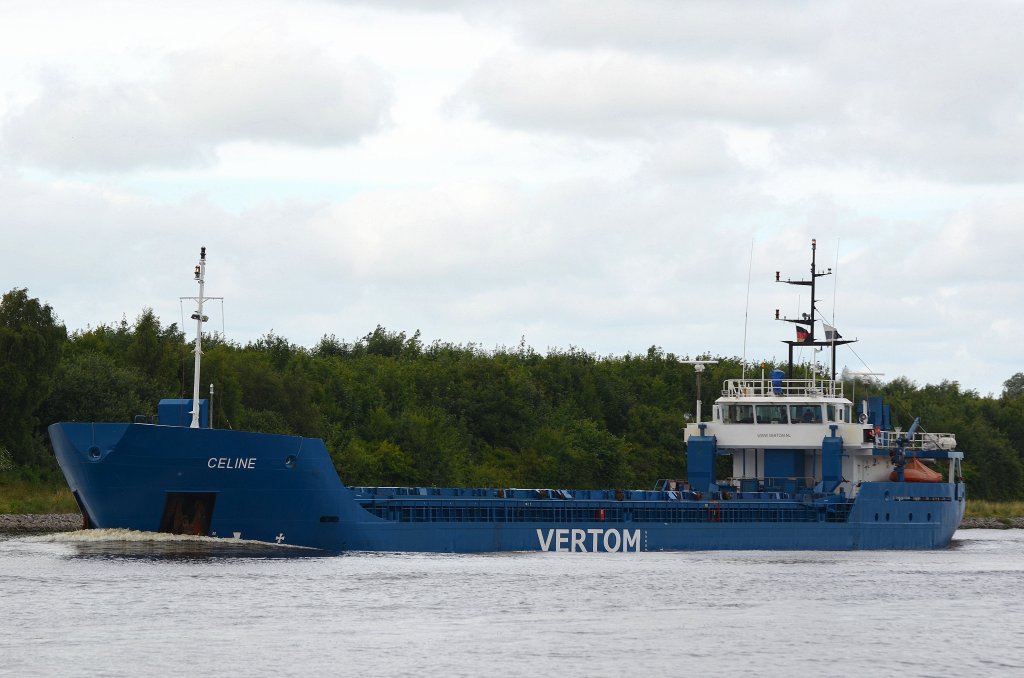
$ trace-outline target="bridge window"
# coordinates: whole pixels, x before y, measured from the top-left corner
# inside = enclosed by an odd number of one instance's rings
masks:
[[[784,405],[767,404],[756,406],[756,416],[758,424],[771,424],[788,423],[786,412],[786,408]]]
[[[850,421],[850,410],[848,406],[844,405],[839,406],[828,404],[826,406],[826,410],[828,421],[836,422],[849,423]]]
[[[790,420],[794,423],[822,423],[821,405],[800,404],[800,405],[791,405],[789,408]]]
[[[724,423],[731,423],[750,424],[754,423],[753,405],[745,405],[731,404],[724,406]]]

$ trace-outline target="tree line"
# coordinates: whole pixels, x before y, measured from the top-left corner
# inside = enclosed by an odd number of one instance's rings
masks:
[[[312,349],[299,346],[272,332],[243,345],[214,334],[203,337],[202,395],[207,398],[209,383],[215,386],[212,413],[215,427],[322,437],[344,482],[350,485],[403,485],[584,488],[593,487],[651,487],[657,478],[685,477],[684,426],[695,410],[696,377],[686,359],[653,346],[641,355],[599,356],[576,347],[541,354],[525,344],[486,350],[474,344],[422,343],[419,332],[409,335],[379,327],[350,343],[327,334]],[[192,395],[192,346],[175,323],[166,326],[147,308],[134,320],[68,332],[50,306],[30,297],[26,289],[13,289],[0,302],[0,471],[53,479],[59,477],[44,427],[55,421],[131,421],[135,415],[154,415],[158,399]],[[1024,500],[1024,374],[1009,378],[1001,397],[984,397],[951,381],[920,387],[905,378],[857,383],[857,398],[880,395],[893,407],[893,422],[907,428],[916,415],[928,431],[954,432],[966,456],[964,471],[972,498]],[[712,402],[725,379],[739,376],[744,366],[739,358],[721,358],[703,374],[703,401]],[[776,368],[777,364],[746,364],[748,375]]]

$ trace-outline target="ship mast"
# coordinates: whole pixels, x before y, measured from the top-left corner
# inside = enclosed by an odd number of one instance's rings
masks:
[[[811,239],[812,259],[810,271],[811,275],[810,280],[781,280],[779,271],[776,271],[776,282],[783,282],[793,285],[809,286],[811,290],[810,314],[802,313],[800,318],[790,318],[780,317],[780,311],[776,309],[774,318],[797,325],[797,340],[784,340],[788,347],[788,378],[793,379],[793,350],[795,346],[831,347],[831,378],[834,382],[836,375],[836,346],[853,343],[857,340],[843,340],[832,327],[831,338],[826,331],[826,341],[815,341],[815,317],[817,300],[815,294],[817,278],[832,274],[831,267],[824,272],[816,271],[816,239]],[[807,327],[801,332],[801,326]]]
[[[194,276],[199,285],[198,310],[190,316],[197,321],[196,337],[194,347],[194,384],[191,413],[193,417],[189,428],[200,428],[199,417],[200,413],[199,398],[201,357],[202,353],[201,347],[202,327],[203,322],[209,319],[203,313],[206,257],[206,250],[205,246],[201,248],[200,261],[195,267]]]

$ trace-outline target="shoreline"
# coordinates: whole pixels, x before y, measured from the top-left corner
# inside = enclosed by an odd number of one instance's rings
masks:
[[[82,516],[77,513],[65,513],[63,514],[0,514],[0,533],[11,534],[57,532],[77,531],[82,528]],[[968,517],[963,519],[958,529],[1024,529],[1024,517],[1006,518],[982,517]]]
[[[974,529],[978,528],[989,529],[1024,529],[1024,517],[1003,518],[989,517],[965,517],[962,521],[958,529]]]
[[[0,514],[0,533],[13,534],[75,531],[83,528],[83,519],[80,513],[65,513],[61,514]]]

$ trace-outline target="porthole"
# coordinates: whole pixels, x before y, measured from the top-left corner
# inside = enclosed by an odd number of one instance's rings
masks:
[[[89,458],[93,460],[98,460],[101,456],[101,450],[96,446],[91,446],[87,451]]]

